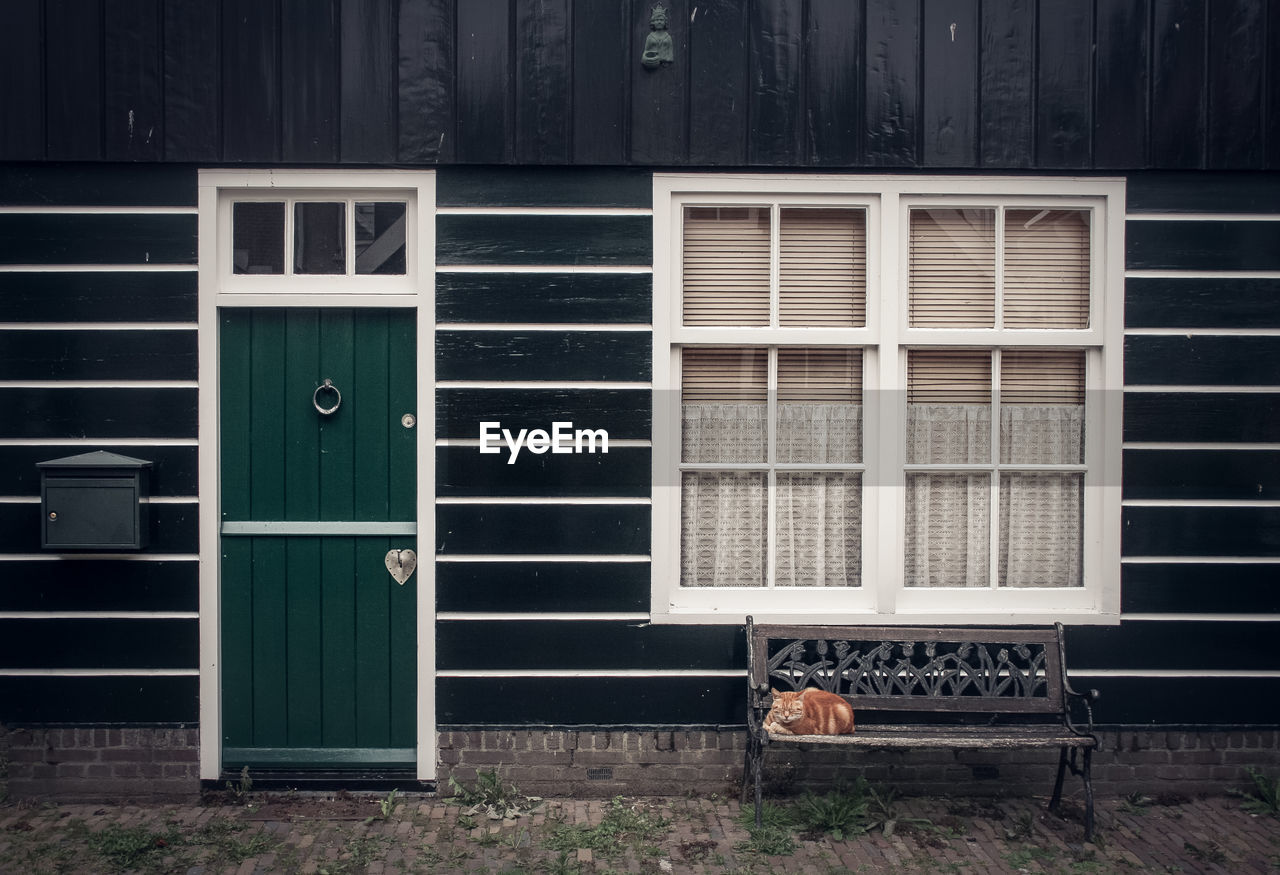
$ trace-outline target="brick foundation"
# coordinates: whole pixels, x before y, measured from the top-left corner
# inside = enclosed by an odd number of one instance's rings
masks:
[[[738,793],[745,750],[744,731],[662,731],[486,730],[441,732],[439,739],[440,787],[445,793],[450,776],[469,786],[477,773],[497,769],[502,778],[530,795],[595,797],[629,794]],[[1051,791],[1057,763],[1056,751],[1042,750],[1003,752],[978,751],[856,752],[812,748],[800,755],[794,748],[774,747],[769,753],[766,781],[771,794],[829,787],[840,778],[851,780],[860,773],[870,782],[909,794],[990,795],[1045,795]],[[1094,792],[1121,796],[1128,793],[1198,795],[1251,786],[1246,770],[1252,765],[1272,774],[1280,764],[1280,730],[1203,732],[1120,731],[1099,733],[1101,746],[1093,758]],[[1065,792],[1078,793],[1081,781],[1069,775]]]
[[[189,801],[199,795],[199,734],[196,728],[49,728],[33,729],[0,727],[0,763],[7,762],[8,794],[13,799],[37,798],[64,801],[86,801],[127,799]]]

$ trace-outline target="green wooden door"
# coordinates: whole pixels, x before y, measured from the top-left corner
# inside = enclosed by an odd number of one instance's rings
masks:
[[[220,318],[221,561],[221,652],[223,765],[290,768],[411,767],[416,759],[416,573],[402,586],[391,577],[384,560],[389,549],[415,549],[416,427],[405,415],[415,415],[415,327],[413,311],[372,309],[257,309],[223,310]],[[337,391],[315,392],[327,377]]]

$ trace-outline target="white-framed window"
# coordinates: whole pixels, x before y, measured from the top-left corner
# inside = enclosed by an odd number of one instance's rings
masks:
[[[232,295],[413,295],[418,287],[420,237],[425,230],[419,203],[422,183],[418,176],[371,171],[349,171],[338,174],[315,171],[205,171],[205,177],[219,191],[213,218],[220,293]]]
[[[1115,179],[657,174],[654,180],[654,454],[652,615],[657,622],[740,622],[743,614],[809,622],[866,618],[881,622],[1115,622],[1118,618],[1124,181]]]

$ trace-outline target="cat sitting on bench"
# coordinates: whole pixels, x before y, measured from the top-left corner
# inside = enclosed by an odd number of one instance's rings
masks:
[[[764,729],[772,733],[786,735],[831,735],[850,734],[854,732],[854,713],[850,704],[839,695],[815,688],[807,688],[800,691],[787,692],[772,690],[772,705],[763,722]]]

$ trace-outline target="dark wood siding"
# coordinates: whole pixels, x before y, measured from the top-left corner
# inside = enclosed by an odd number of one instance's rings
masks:
[[[19,164],[0,167],[0,202],[4,207],[0,283],[0,401],[23,413],[0,418],[0,719],[6,722],[189,722],[197,719],[198,523],[195,220],[196,174],[193,168],[132,164]],[[68,557],[40,550],[39,462],[100,449],[152,461],[149,549],[145,553]],[[157,155],[165,138],[158,104],[125,105],[131,82],[150,82],[158,76],[160,8],[150,1],[105,4],[108,48],[128,46],[136,67],[108,70],[105,100],[125,123],[107,127],[107,153],[142,160]]]
[[[186,162],[419,163],[958,168],[1186,168],[1259,169],[1280,167],[1280,105],[1274,84],[1280,64],[1279,17],[1265,0],[1121,0],[1098,5],[1068,0],[926,3],[915,0],[669,1],[674,63],[651,70],[639,64],[653,3],[507,0],[235,0],[189,4],[134,0],[85,7],[67,0],[15,0],[6,7],[0,66],[10,87],[0,105],[0,159],[123,160]]]

